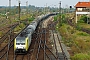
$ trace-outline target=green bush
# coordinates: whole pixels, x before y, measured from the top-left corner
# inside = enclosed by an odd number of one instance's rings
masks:
[[[3,32],[0,32],[0,36],[2,36]]]
[[[82,53],[78,53],[80,54],[76,54],[70,58],[72,59],[70,60],[90,60],[90,55]]]
[[[78,23],[84,23],[86,21],[82,20],[79,20]]]
[[[87,16],[86,15],[82,15],[79,21],[79,22],[83,23],[81,22],[87,23]]]
[[[62,17],[62,23],[66,23],[65,14],[63,14]]]
[[[54,16],[54,21],[57,21],[57,16]]]
[[[83,36],[89,36],[89,34],[82,32],[80,33],[78,33],[78,35]]]
[[[21,28],[25,27],[25,26],[22,22],[19,27]]]
[[[79,24],[77,24],[76,29],[80,31],[80,30],[83,28],[79,26]]]
[[[36,18],[32,17],[27,20],[32,21]]]

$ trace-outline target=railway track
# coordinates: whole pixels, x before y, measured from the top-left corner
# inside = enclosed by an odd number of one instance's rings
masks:
[[[8,32],[0,38],[0,52],[4,51],[4,49],[8,49],[5,47],[7,47],[9,43],[12,44],[14,43],[10,43],[10,41],[14,39],[18,34],[16,34],[14,33],[14,29],[20,24],[18,23],[13,24],[15,25],[9,26],[10,30],[8,30]],[[23,20],[22,22],[24,22]],[[27,25],[28,27],[28,24]]]
[[[55,49],[54,48],[56,56],[58,60],[68,60],[66,56],[63,48],[62,45],[60,37],[58,34],[58,33],[55,29],[55,24],[56,26],[57,22],[51,22],[53,23],[48,25],[50,26],[47,28],[49,28],[51,32],[51,36],[53,37],[53,41],[54,45],[53,46]]]
[[[56,34],[52,34],[55,33],[53,31],[57,32],[55,30],[55,23],[50,24],[52,25],[48,24],[50,25],[48,29],[48,26],[47,28],[43,28],[43,25],[42,27],[43,23],[41,26],[40,24],[40,27],[37,32],[38,35],[37,36],[36,40],[37,40],[34,46],[34,49],[32,50],[34,50],[32,55],[32,59],[30,60],[67,60],[67,58],[64,52],[60,41],[59,38],[58,34],[54,35]],[[49,35],[50,37],[50,31],[49,33],[50,28],[52,32],[51,34],[53,35],[52,38],[53,36],[52,40],[54,40],[53,42],[55,46],[53,48],[52,45],[51,46],[49,39],[50,41],[49,37],[50,39]],[[57,44],[58,41],[58,45]],[[59,45],[59,47],[57,46]],[[61,48],[61,52],[60,50]],[[52,27],[51,28],[51,26],[52,26]],[[57,40],[55,40],[55,39],[56,39]]]
[[[30,60],[47,60],[45,59],[49,60],[52,59],[52,58],[53,57],[56,58],[56,57],[53,53],[49,48],[47,45],[48,40],[47,37],[49,36],[48,33],[48,29],[44,28],[40,28],[39,30],[38,28],[38,34],[36,40],[37,40],[34,46],[34,50],[32,55],[32,59]],[[52,57],[51,57],[49,56],[52,55]]]
[[[0,50],[0,59],[3,60],[61,60],[59,59],[63,60],[67,60],[67,59],[63,50],[59,37],[56,30],[55,31],[55,26],[56,22],[52,22],[52,18],[51,20],[50,18],[48,22],[50,23],[46,23],[47,26],[45,27],[47,28],[43,27],[44,24],[42,24],[42,21],[32,36],[32,41],[28,51],[26,54],[18,55],[14,53],[13,46],[13,40],[15,39],[10,40],[10,41],[7,46],[3,48],[1,52]],[[54,42],[51,42],[52,41]]]
[[[90,30],[89,29],[81,28],[80,30],[89,34],[90,34]],[[67,22],[69,25],[75,27],[73,28],[77,28],[77,26],[73,24],[71,20],[68,20]]]
[[[7,33],[3,35],[0,39],[1,40],[3,41],[3,39],[4,41],[6,37],[11,33],[13,32],[11,31],[15,30],[13,29],[17,27],[16,26],[20,25],[18,23],[14,25],[13,25],[10,30],[7,31],[9,32],[5,32]],[[0,42],[1,42],[1,41],[0,41]]]
[[[2,57],[3,56],[8,53],[9,49],[13,46],[13,38],[16,36],[12,33],[13,29],[19,24],[17,24],[13,26],[11,30],[8,31],[6,35],[3,36],[0,40],[0,60]],[[7,41],[7,43],[4,42]],[[13,34],[10,34],[11,33]]]
[[[4,44],[6,45],[1,48],[0,46],[0,58],[1,60],[8,59],[12,60],[12,59],[14,56],[13,43],[14,45],[14,39],[19,33],[17,35],[13,36],[11,36],[10,41],[9,39],[8,43]],[[28,25],[20,32],[21,33]],[[2,44],[2,43],[1,42],[1,44]],[[5,57],[7,58],[4,58]]]
[[[4,33],[2,34],[4,35],[0,36],[0,40],[1,40],[5,37],[11,32],[12,32],[13,29],[19,25],[19,23],[17,21],[16,23],[8,24],[8,25],[4,27],[5,26],[1,27],[0,26],[0,31]],[[19,22],[22,23],[28,24],[28,20],[26,19]],[[6,20],[6,22],[7,22],[7,21]]]

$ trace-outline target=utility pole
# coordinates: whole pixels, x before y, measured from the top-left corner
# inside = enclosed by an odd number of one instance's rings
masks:
[[[47,12],[47,4],[46,2],[45,9],[45,15]]]
[[[11,12],[11,0],[9,0],[9,20],[10,18]],[[10,24],[11,24],[11,20],[10,20]]]
[[[59,3],[59,16],[60,14],[59,19],[59,26],[63,25],[62,24],[61,15],[61,0]]]
[[[59,14],[61,14],[61,2],[60,0],[59,7]]]
[[[26,1],[26,9],[28,15],[28,1]]]
[[[54,5],[55,11],[57,11],[56,5]]]
[[[46,4],[46,15],[48,11],[47,3]]]
[[[26,1],[26,9],[27,19],[28,21],[28,1]]]
[[[20,9],[21,11],[20,6],[20,0],[18,1],[19,5],[19,25],[20,23]]]
[[[6,19],[8,18],[7,13],[7,5],[5,9]]]
[[[10,28],[10,34],[7,36],[9,37],[8,44],[8,49],[7,56],[7,60],[8,60],[8,58],[10,46],[11,34],[11,29],[13,28]],[[9,15],[10,17],[11,11],[10,13],[11,7],[11,0],[9,0]],[[11,22],[10,18],[9,16],[10,24],[11,24]]]
[[[9,12],[10,14],[11,6],[11,0],[9,0]]]
[[[44,9],[44,16],[46,12],[46,6],[44,5],[45,6]]]

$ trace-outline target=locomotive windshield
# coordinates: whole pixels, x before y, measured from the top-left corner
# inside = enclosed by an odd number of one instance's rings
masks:
[[[24,45],[25,45],[25,38],[16,38],[16,45],[21,45],[19,44]]]

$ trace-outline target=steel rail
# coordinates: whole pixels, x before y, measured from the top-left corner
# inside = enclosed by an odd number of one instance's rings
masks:
[[[63,54],[64,60],[67,60],[67,58],[64,51],[62,46],[61,43],[60,39],[59,38],[58,34],[55,36],[57,36],[59,44],[61,48]],[[57,31],[55,29],[54,27],[54,29],[57,34]]]
[[[16,59],[18,55],[17,56],[14,52],[14,60],[16,60]]]
[[[55,58],[56,60],[57,58],[53,53],[48,47],[49,46],[45,45],[46,47]]]
[[[38,50],[36,60],[38,60],[40,51],[41,45],[41,40],[42,36],[40,32],[39,38],[40,40],[39,41]]]
[[[22,60],[24,60],[25,55],[23,55],[21,59]]]
[[[3,47],[0,51],[1,53],[8,45],[7,43],[7,45]]]
[[[4,57],[5,53],[6,55],[7,53],[6,51],[1,57],[0,55],[0,59]]]
[[[64,56],[64,60],[68,60],[65,54],[60,41],[58,34],[57,35],[59,44],[60,44],[61,49]]]
[[[45,54],[49,60],[51,60],[47,53],[45,51]]]
[[[52,29],[53,34],[52,32],[53,36],[53,38],[56,51],[56,54],[58,60],[58,52],[55,39],[53,30]]]
[[[38,37],[38,32],[37,34],[37,38],[36,36],[34,47],[31,58],[28,59],[31,60],[32,60],[32,57],[35,52],[36,47],[38,40],[37,41]]]
[[[11,31],[17,26],[20,24],[16,24],[13,26],[12,27],[7,33],[6,31],[6,34],[1,37],[0,40],[2,40],[3,41],[10,32]],[[1,43],[1,42],[0,41],[0,43]]]
[[[46,47],[45,48],[46,42],[46,30],[45,28],[45,32],[44,35],[45,33],[44,45],[44,60],[46,60],[45,56],[46,57],[45,55]]]

